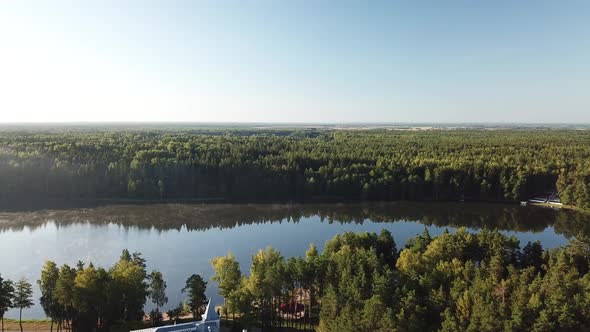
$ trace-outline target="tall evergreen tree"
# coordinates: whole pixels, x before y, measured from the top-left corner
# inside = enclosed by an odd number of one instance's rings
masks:
[[[4,316],[6,313],[13,305],[14,295],[15,297],[14,291],[15,291],[13,282],[8,279],[3,279],[0,274],[0,318],[2,326],[2,332],[4,332]]]
[[[193,273],[186,281],[185,286],[182,290],[182,293],[188,293],[188,303],[194,319],[198,319],[203,307],[206,303],[207,298],[205,294],[207,282],[199,275]]]
[[[161,272],[155,270],[150,273],[148,277],[149,283],[149,295],[152,301],[156,305],[156,309],[159,313],[160,308],[164,306],[168,302],[168,298],[166,295],[166,291],[167,285],[165,281]]]
[[[33,296],[32,285],[24,278],[20,278],[15,284],[14,296],[13,303],[13,307],[19,309],[19,324],[21,332],[23,332],[22,321],[22,313],[23,309],[30,308],[34,304],[33,300]]]
[[[59,278],[59,270],[54,262],[50,261],[46,261],[41,272],[41,278],[37,282],[41,291],[40,303],[46,315],[51,318],[51,325],[50,330],[53,331],[54,320],[58,317],[60,311],[60,307],[55,297],[55,290],[58,278]]]

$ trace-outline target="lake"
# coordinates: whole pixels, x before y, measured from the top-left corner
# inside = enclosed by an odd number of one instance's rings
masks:
[[[249,269],[251,256],[259,249],[271,246],[277,249],[286,257],[304,254],[310,243],[315,243],[321,251],[325,241],[342,232],[377,232],[387,228],[394,236],[398,249],[402,248],[407,239],[423,232],[425,227],[434,235],[463,226],[475,231],[484,228],[496,228],[519,239],[522,247],[529,241],[540,241],[545,249],[567,244],[569,238],[579,233],[590,234],[590,219],[587,215],[568,210],[498,204],[462,203],[418,203],[397,202],[362,204],[258,205],[198,204],[115,205],[91,208],[16,212],[0,212],[0,274],[14,280],[24,276],[34,285],[36,306],[23,312],[23,318],[41,318],[45,315],[38,304],[39,290],[35,282],[39,277],[43,263],[47,260],[74,265],[80,260],[108,268],[117,261],[123,249],[141,252],[147,260],[148,270],[157,269],[163,273],[168,284],[167,294],[169,299],[168,308],[177,304],[184,298],[180,292],[187,277],[194,273],[202,275],[209,283],[207,293],[218,304],[223,302],[215,284],[209,280],[213,273],[209,261],[214,257],[233,252],[240,264],[243,272]],[[10,318],[18,318],[18,312],[14,309],[6,315]]]

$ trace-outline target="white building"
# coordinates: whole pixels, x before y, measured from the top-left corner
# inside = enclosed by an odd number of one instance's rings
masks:
[[[211,303],[211,300],[209,300],[205,312],[202,316],[202,321],[194,321],[189,323],[185,323],[176,325],[162,326],[160,327],[143,329],[131,331],[129,332],[220,332],[220,318],[218,314],[210,307]]]

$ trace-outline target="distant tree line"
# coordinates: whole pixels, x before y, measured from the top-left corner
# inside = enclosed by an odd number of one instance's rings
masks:
[[[456,130],[422,131],[379,130],[363,131],[236,131],[215,132],[184,129],[131,131],[102,128],[94,130],[5,130],[0,133],[0,202],[47,200],[131,199],[136,200],[174,200],[181,199],[239,201],[396,200],[484,200],[517,201],[550,191],[558,191],[564,203],[586,208],[590,207],[590,132],[569,130]]]
[[[235,317],[245,327],[261,326],[291,326],[314,329],[320,332],[387,331],[586,331],[590,330],[590,238],[580,236],[564,247],[549,251],[544,251],[539,242],[528,243],[521,249],[517,240],[494,231],[485,230],[475,234],[460,228],[454,235],[447,232],[434,238],[426,231],[412,239],[399,252],[390,233],[384,230],[380,233],[345,233],[328,240],[321,255],[312,244],[304,257],[286,259],[270,247],[253,256],[249,276],[244,276],[233,256],[218,257],[212,261],[220,291],[226,302],[224,314]],[[280,316],[280,309],[295,300],[305,309],[306,317],[294,320]],[[298,298],[300,292],[307,295]]]
[[[41,291],[40,303],[45,313],[51,319],[50,330],[79,332],[96,331],[127,331],[131,328],[142,328],[146,326],[160,326],[163,322],[163,316],[160,310],[168,301],[166,294],[167,285],[161,272],[153,271],[147,274],[145,260],[140,253],[132,253],[124,249],[118,262],[108,270],[95,266],[91,263],[87,265],[80,261],[75,268],[65,264],[59,267],[53,261],[47,261],[42,268],[41,276],[37,283]],[[20,313],[19,321],[22,321],[22,310],[30,307],[34,304],[31,284],[24,278],[15,283],[0,276],[0,318],[2,318],[2,331],[4,331],[4,314],[11,308],[18,308]],[[186,304],[180,304],[166,313],[170,321],[177,321],[181,316],[190,314],[198,319],[203,312],[206,301],[205,293],[207,282],[198,275],[194,274],[187,279],[186,285],[182,291],[187,293],[188,299]],[[149,313],[149,321],[144,321],[144,306],[149,298],[157,307]]]

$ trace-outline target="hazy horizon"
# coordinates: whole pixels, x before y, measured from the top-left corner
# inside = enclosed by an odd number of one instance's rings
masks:
[[[19,122],[4,122],[0,121],[0,127],[5,126],[46,126],[50,127],[69,126],[115,126],[128,125],[141,127],[142,126],[192,126],[197,127],[202,126],[206,127],[211,126],[233,126],[246,127],[269,126],[285,127],[292,126],[298,127],[313,126],[338,127],[360,127],[365,126],[372,127],[426,127],[430,126],[451,127],[457,126],[474,127],[516,127],[521,126],[528,127],[557,127],[561,126],[570,127],[590,127],[590,122],[485,122],[429,122],[425,121],[415,122],[364,122],[360,121],[342,122],[316,122],[294,121],[273,122],[257,121],[240,121],[236,122],[220,121],[156,121],[51,121],[39,122],[27,121]]]
[[[217,123],[324,124],[570,124],[577,125],[590,123],[590,95],[586,91],[590,83],[590,23],[590,2],[512,1],[477,2],[462,0],[449,1],[401,2],[376,1],[369,3],[351,1],[283,2],[257,1],[249,3],[234,1],[131,1],[45,2],[26,1],[0,3],[0,30],[10,32],[0,36],[0,123]]]

